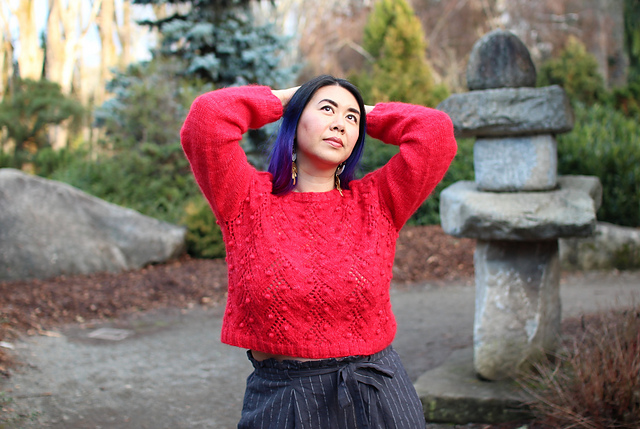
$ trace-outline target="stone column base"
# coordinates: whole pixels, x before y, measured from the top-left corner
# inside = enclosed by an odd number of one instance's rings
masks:
[[[557,240],[535,242],[493,241],[477,241],[475,253],[476,301],[474,331],[474,367],[479,377],[489,380],[501,380],[511,378],[523,367],[541,358],[545,351],[555,350],[560,329],[561,307],[559,292],[560,265]]]

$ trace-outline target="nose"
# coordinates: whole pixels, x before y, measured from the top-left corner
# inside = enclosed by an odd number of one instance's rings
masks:
[[[334,130],[335,130],[341,133],[344,133],[345,129],[344,121],[341,118],[337,117],[334,120],[334,122],[331,129]]]

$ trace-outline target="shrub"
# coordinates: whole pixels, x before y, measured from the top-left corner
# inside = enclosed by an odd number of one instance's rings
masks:
[[[603,186],[603,203],[597,214],[600,220],[616,224],[635,227],[640,225],[640,126],[637,121],[626,117],[621,113],[600,104],[596,104],[590,107],[577,103],[575,107],[576,123],[573,131],[558,137],[558,169],[561,174],[573,174],[594,175],[600,178]]]
[[[533,399],[531,406],[538,419],[551,427],[600,429],[609,428],[621,428],[628,429],[640,427],[640,306],[623,311],[615,311],[590,318],[584,318],[577,334],[565,341],[555,359],[536,365],[536,372],[523,376],[521,383],[525,390]]]
[[[0,168],[15,168],[16,166],[14,160],[15,162],[15,158],[12,154],[7,153],[0,149]]]
[[[612,91],[612,100],[615,108],[629,117],[634,117],[638,120],[640,120],[640,79],[635,82],[630,82],[627,86],[620,88],[614,88]]]
[[[202,195],[192,199],[185,207],[185,215],[182,222],[187,228],[187,252],[192,256],[200,258],[222,258],[226,255],[221,231],[217,223],[214,215],[206,199]]]
[[[12,166],[18,168],[32,161],[32,155],[49,144],[46,132],[48,126],[58,124],[69,118],[80,118],[85,111],[80,103],[66,96],[62,93],[58,84],[50,81],[15,78],[10,86],[10,91],[2,99],[0,103],[0,126],[6,130],[7,136],[15,143]]]
[[[598,70],[598,63],[594,56],[586,51],[585,45],[576,38],[572,36],[568,39],[567,44],[560,57],[546,61],[540,68],[538,72],[538,86],[544,86],[557,84],[563,87],[571,100],[578,101],[588,104],[606,100],[607,96],[603,79]]]
[[[370,60],[365,69],[353,74],[351,79],[360,89],[365,100],[370,103],[386,101],[400,101],[433,107],[448,96],[448,89],[443,85],[436,85],[432,68],[425,56],[427,45],[422,26],[409,2],[405,0],[384,0],[377,2],[368,18],[364,31],[363,46],[370,56]]]
[[[162,146],[144,144],[138,149],[120,152],[113,156],[102,155],[93,160],[86,152],[76,151],[76,157],[67,163],[65,167],[56,170],[47,177],[55,180],[59,180],[77,187],[97,197],[118,205],[129,207],[151,217],[174,223],[179,222],[182,217],[185,202],[200,192],[196,184],[187,161],[178,142]]]

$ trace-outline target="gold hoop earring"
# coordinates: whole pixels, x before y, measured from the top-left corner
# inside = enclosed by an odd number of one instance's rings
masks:
[[[337,189],[341,195],[342,197],[343,195],[341,187],[339,175],[342,174],[345,168],[345,163],[341,163],[338,167],[335,174],[335,184]]]
[[[294,187],[296,185],[297,171],[297,167],[295,162],[297,158],[297,156],[295,152],[292,152],[292,160],[291,175],[293,182]]]

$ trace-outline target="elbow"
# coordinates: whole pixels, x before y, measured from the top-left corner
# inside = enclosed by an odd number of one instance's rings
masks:
[[[453,123],[449,115],[440,111],[442,120],[442,138],[441,138],[443,149],[443,154],[452,161],[457,153],[458,145],[455,136]]]
[[[180,131],[180,142],[183,150],[187,156],[189,155],[191,146],[191,136],[189,122],[187,117]]]
[[[195,138],[199,133],[200,124],[202,121],[203,114],[205,107],[204,101],[205,94],[198,97],[194,100],[182,126],[180,132],[180,141],[183,149],[187,155],[188,155],[193,144]]]

